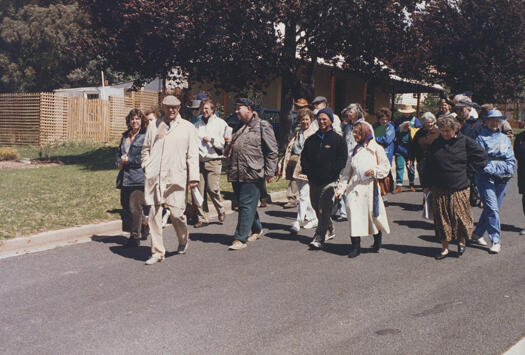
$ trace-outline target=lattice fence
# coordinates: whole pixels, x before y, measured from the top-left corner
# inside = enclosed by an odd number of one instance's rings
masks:
[[[131,109],[138,108],[144,111],[158,105],[158,94],[154,92],[144,91],[140,92],[131,92],[128,96],[120,97],[110,97],[108,101],[97,99],[87,99],[76,97],[70,98],[50,93],[20,94],[0,94],[0,145],[43,144],[70,139],[81,140],[93,140],[99,142],[106,142],[119,139],[122,132],[127,130],[125,118]]]
[[[0,94],[0,144],[30,144],[39,143],[40,137],[40,94]]]

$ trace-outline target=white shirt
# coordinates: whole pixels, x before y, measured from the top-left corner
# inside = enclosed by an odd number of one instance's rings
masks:
[[[205,123],[204,118],[198,121],[195,126],[200,143],[199,148],[199,161],[206,161],[218,159],[222,158],[222,154],[218,154],[215,148],[222,151],[224,150],[225,141],[224,138],[226,129],[228,126],[225,121],[219,118],[214,114],[209,118],[207,123]],[[206,144],[202,139],[207,136],[210,140]]]

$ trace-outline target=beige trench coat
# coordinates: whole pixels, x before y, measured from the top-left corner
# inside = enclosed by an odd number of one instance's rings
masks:
[[[298,179],[308,181],[307,175],[302,174],[302,170],[301,166],[300,159],[298,161],[295,167],[293,173],[291,177],[286,176],[286,167],[291,156],[293,150],[293,146],[295,142],[299,136],[300,130],[298,130],[287,146],[284,156],[281,159],[278,164],[278,171],[280,175],[284,178],[289,180],[294,179]],[[311,124],[310,127],[304,132],[304,136],[305,140],[317,131]]]
[[[384,149],[372,139],[366,147],[361,147],[353,157],[350,155],[339,182],[337,190],[337,193],[342,193],[346,191],[346,204],[350,229],[350,236],[355,237],[359,237],[377,233],[381,231],[388,234],[390,231],[385,208],[382,197],[379,192],[379,216],[374,218],[373,211],[373,195],[374,184],[377,184],[376,179],[380,179],[386,177],[390,171],[390,165]],[[370,169],[374,169],[374,177],[366,177],[365,172]]]
[[[142,166],[145,172],[145,201],[147,205],[159,205],[165,203],[172,206],[185,206],[185,201],[176,201],[177,196],[186,196],[186,193],[182,194],[186,190],[188,181],[199,181],[199,155],[198,151],[199,143],[195,127],[190,122],[183,120],[179,114],[168,129],[163,117],[152,123],[148,126],[142,150]]]

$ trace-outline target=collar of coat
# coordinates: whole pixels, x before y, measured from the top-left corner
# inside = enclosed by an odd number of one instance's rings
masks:
[[[260,119],[257,113],[254,110],[252,118],[248,123],[244,124],[245,125],[251,128],[255,126],[259,121]]]

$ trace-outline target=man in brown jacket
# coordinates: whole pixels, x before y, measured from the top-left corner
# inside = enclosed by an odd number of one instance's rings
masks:
[[[238,222],[234,236],[234,242],[228,249],[237,250],[246,248],[246,242],[258,239],[263,233],[262,226],[257,211],[257,204],[259,200],[263,181],[271,182],[274,176],[278,155],[278,149],[272,126],[266,121],[260,119],[257,113],[253,111],[254,102],[246,98],[241,98],[236,101],[236,113],[242,124],[232,138],[232,151],[228,179],[232,184],[239,205]]]
[[[145,203],[151,206],[149,216],[150,230],[152,238],[152,257],[146,261],[147,266],[164,260],[165,250],[162,235],[162,210],[163,206],[169,209],[171,214],[171,220],[179,241],[178,254],[186,253],[189,242],[186,218],[184,214],[187,201],[187,188],[193,188],[198,186],[199,178],[199,160],[198,147],[199,143],[195,127],[189,122],[182,119],[179,113],[181,102],[174,96],[169,95],[164,98],[163,105],[164,116],[148,125],[142,152],[142,164],[145,174]]]

